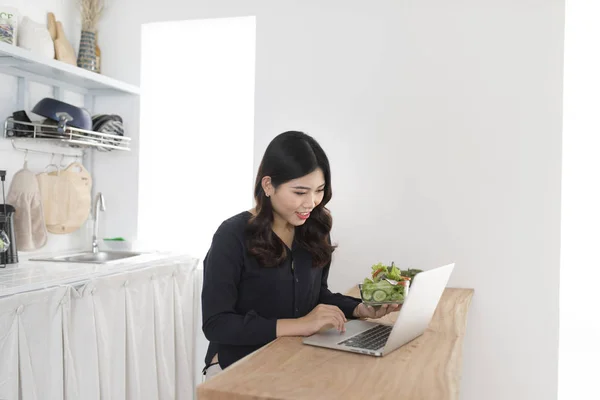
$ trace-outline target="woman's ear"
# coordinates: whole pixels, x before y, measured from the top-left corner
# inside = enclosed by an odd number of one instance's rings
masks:
[[[271,178],[270,176],[266,176],[262,178],[261,182],[263,190],[268,198],[270,196],[273,194],[273,187],[271,182]]]

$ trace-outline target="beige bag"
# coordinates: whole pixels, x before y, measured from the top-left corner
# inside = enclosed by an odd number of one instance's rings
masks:
[[[16,210],[14,219],[17,248],[20,251],[31,251],[36,250],[44,246],[47,241],[47,232],[38,182],[34,173],[27,168],[27,162],[25,162],[23,169],[19,170],[13,177],[7,198],[7,203],[13,205]]]
[[[72,233],[80,228],[88,218],[91,206],[91,190],[92,180],[91,176],[81,163],[75,162],[63,170],[48,173],[44,172],[37,175],[39,185],[43,203],[46,226],[49,232],[57,234]]]
[[[67,192],[69,189],[69,182],[58,174],[51,175],[47,172],[43,172],[36,175],[41,196],[45,219],[45,226],[54,225],[65,221],[67,217],[65,207],[62,207],[60,199],[60,193]]]

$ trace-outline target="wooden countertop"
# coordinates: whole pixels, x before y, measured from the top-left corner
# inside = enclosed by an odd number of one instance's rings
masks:
[[[299,337],[279,338],[234,364],[207,382],[199,385],[197,389],[198,399],[319,399],[392,399],[415,400],[458,400],[462,365],[462,345],[466,327],[468,309],[474,292],[472,289],[461,289],[447,288],[444,293],[428,328],[424,334],[395,351],[383,357],[376,357],[304,345]],[[397,317],[397,312],[377,321],[391,324]],[[354,287],[348,294],[359,298],[358,288]]]

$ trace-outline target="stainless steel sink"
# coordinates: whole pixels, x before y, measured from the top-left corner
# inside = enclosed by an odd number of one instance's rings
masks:
[[[102,264],[137,256],[143,254],[138,252],[116,251],[99,251],[96,253],[89,251],[71,254],[49,257],[30,258],[31,261],[46,261],[74,263],[89,263]]]
[[[100,211],[105,211],[105,201],[102,193],[97,193],[94,203],[94,220],[92,240],[92,250],[51,257],[37,257],[28,259],[31,261],[46,261],[72,263],[81,263],[104,264],[124,259],[141,255],[143,253],[126,251],[99,251],[98,240],[98,220]]]

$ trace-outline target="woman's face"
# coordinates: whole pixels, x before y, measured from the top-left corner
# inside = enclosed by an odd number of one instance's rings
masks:
[[[280,222],[286,222],[294,227],[303,225],[310,216],[310,212],[322,202],[324,194],[325,180],[322,169],[318,168],[309,174],[297,179],[292,180],[282,184],[275,190],[270,183],[270,178],[266,176],[263,180],[263,188],[267,186],[265,192],[269,194],[275,215],[275,220]]]

